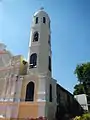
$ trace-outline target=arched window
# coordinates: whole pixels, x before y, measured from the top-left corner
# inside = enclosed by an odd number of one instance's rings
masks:
[[[37,25],[38,21],[38,17],[36,17],[36,20],[35,22]]]
[[[35,32],[33,36],[33,42],[38,41],[39,36],[38,32]]]
[[[50,87],[49,90],[50,88],[49,93],[49,101],[52,102],[52,85],[50,83]]]
[[[43,23],[46,23],[46,19],[47,18],[43,17]]]
[[[49,38],[48,43],[50,46],[50,40]]]
[[[51,40],[50,36],[49,34],[48,43],[50,46],[51,44],[50,40]]]
[[[34,101],[34,83],[33,82],[29,82],[27,85],[26,92],[26,96],[25,101]]]
[[[34,53],[30,56],[30,68],[35,68],[37,64],[37,55],[38,54]]]
[[[49,23],[49,29],[50,27],[50,21]]]
[[[50,72],[51,70],[51,57],[49,55],[49,65],[48,65]]]

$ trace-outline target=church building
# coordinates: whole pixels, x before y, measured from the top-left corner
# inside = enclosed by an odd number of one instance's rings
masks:
[[[10,51],[7,50],[6,46],[2,43],[0,43],[0,120],[28,120],[28,118],[30,118],[29,120],[32,118],[34,119],[42,117],[43,119],[44,120],[65,120],[65,118],[69,118],[66,120],[69,120],[77,115],[82,115],[83,111],[83,109],[79,103],[76,100],[73,95],[61,86],[58,84],[56,80],[52,78],[52,59],[51,40],[50,19],[47,13],[42,8],[36,12],[33,16],[30,33],[30,39],[28,49],[28,54],[27,52],[28,57],[26,61],[22,55],[15,55],[17,56],[12,55]]]
[[[6,47],[2,42],[0,45],[0,120],[14,120],[12,119],[19,120],[23,120],[29,118],[36,118],[41,117],[39,116],[45,117],[49,120],[54,120],[55,116],[56,108],[56,98],[57,100],[56,91],[56,83],[57,81],[52,78],[52,60],[51,41],[50,21],[50,19],[47,13],[42,9],[39,9],[34,15],[32,21],[30,35],[30,40],[28,48],[28,59],[24,60],[23,56],[19,55],[14,56],[8,51],[7,51]]]

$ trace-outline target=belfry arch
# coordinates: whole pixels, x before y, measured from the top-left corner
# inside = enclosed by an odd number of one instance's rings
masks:
[[[35,88],[34,81],[33,83],[32,81],[28,83],[26,89],[26,94],[25,101],[34,101],[34,86]]]

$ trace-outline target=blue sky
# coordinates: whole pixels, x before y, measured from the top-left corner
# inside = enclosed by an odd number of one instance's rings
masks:
[[[21,54],[25,56],[27,58],[28,47],[28,43],[30,34],[30,29],[33,13],[37,11],[40,7],[44,7],[46,12],[49,14],[51,21],[51,30],[52,40],[51,38],[52,44],[52,65],[53,69],[52,74],[54,78],[56,78],[61,85],[71,92],[73,92],[73,86],[76,84],[77,80],[74,74],[74,71],[77,64],[84,62],[90,61],[90,0],[1,0],[0,3],[0,40],[5,43],[12,52],[14,54]]]

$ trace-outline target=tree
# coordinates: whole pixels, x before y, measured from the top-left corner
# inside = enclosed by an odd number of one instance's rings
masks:
[[[85,93],[83,84],[77,84],[79,85],[75,85],[73,94],[76,95]]]
[[[84,63],[76,66],[75,72],[74,72],[76,76],[77,77],[80,84],[77,85],[73,88],[75,89],[74,94],[83,93],[90,94],[90,62],[86,62],[88,63]]]

